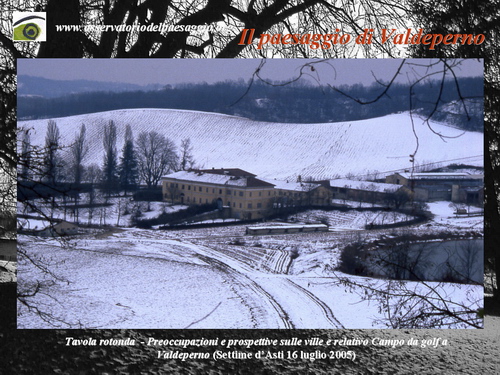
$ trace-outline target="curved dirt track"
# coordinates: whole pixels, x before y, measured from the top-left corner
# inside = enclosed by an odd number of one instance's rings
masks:
[[[255,328],[297,328],[301,329],[314,328],[343,328],[342,323],[337,320],[328,305],[311,292],[292,281],[290,277],[285,274],[290,262],[290,255],[288,251],[280,250],[271,250],[271,256],[266,255],[259,261],[260,271],[252,268],[254,262],[250,259],[234,256],[234,251],[220,251],[204,246],[199,246],[200,256],[205,262],[210,263],[233,278],[235,283],[238,287],[238,292],[245,299],[244,303],[254,307]],[[274,319],[279,325],[268,326],[269,315],[274,315]],[[255,311],[260,311],[256,315]]]

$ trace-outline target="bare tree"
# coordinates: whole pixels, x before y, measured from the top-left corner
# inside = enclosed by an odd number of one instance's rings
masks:
[[[467,292],[460,298],[453,298],[450,294],[445,282],[438,283],[425,281],[413,282],[401,280],[354,279],[332,272],[336,277],[335,283],[341,284],[351,292],[357,294],[361,300],[377,302],[380,317],[374,320],[374,324],[379,324],[391,329],[426,328],[483,328],[482,304],[483,300],[482,293]],[[454,289],[469,288],[468,285],[453,284]]]
[[[315,190],[318,188],[318,184],[315,183],[313,178],[311,177],[307,177],[303,180],[300,176],[300,181],[301,190],[300,199],[301,199],[300,205],[312,206],[315,202],[314,201]],[[304,200],[302,200],[303,196]]]
[[[71,163],[74,174],[73,183],[74,181],[75,186],[79,186],[81,182],[83,169],[83,165],[82,164],[84,159],[88,153],[88,147],[86,139],[86,128],[83,123],[80,128],[80,133],[76,134],[75,139],[73,143],[70,147],[70,153],[72,157],[72,163]]]
[[[174,205],[176,201],[180,200],[181,194],[181,192],[179,188],[173,183],[172,183],[168,186],[167,187],[167,195],[163,197],[165,199],[169,198],[171,200],[171,204]]]
[[[29,131],[25,131],[20,134],[20,137],[22,137],[22,141],[21,148],[19,155],[19,159],[22,166],[19,173],[19,178],[23,180],[28,180],[30,176],[31,152],[31,144]]]
[[[444,262],[443,267],[445,267],[444,271],[451,280],[462,283],[475,284],[482,284],[482,276],[484,268],[484,262],[483,264],[484,254],[483,247],[477,242],[480,240],[461,240],[454,243],[455,246],[448,248],[448,259]],[[481,280],[479,280],[478,275],[481,275]]]
[[[429,279],[429,276],[425,274],[425,270],[429,267],[430,263],[429,257],[430,253],[429,246],[425,243],[415,243],[411,241],[408,234],[403,234],[398,240],[396,244],[392,245],[385,249],[378,250],[370,253],[370,262],[377,264],[380,268],[376,273],[384,275],[389,278],[397,280],[410,280],[419,281]]]
[[[405,190],[401,189],[398,189],[400,190],[389,192],[387,192],[384,196],[384,202],[391,207],[394,207],[395,209],[399,209],[401,208],[411,200],[411,196],[409,192]]]
[[[86,128],[84,124],[82,124],[79,133],[75,134],[75,139],[71,145],[69,149],[70,154],[71,158],[70,166],[73,173],[73,185],[70,189],[70,194],[74,200],[74,208],[73,210],[75,223],[79,221],[79,206],[78,206],[80,195],[80,187],[82,178],[83,170],[83,161],[86,156],[88,152],[88,146],[86,140]],[[66,204],[65,207],[66,210]]]
[[[59,171],[61,166],[59,157],[58,152],[60,148],[60,134],[59,129],[55,121],[49,120],[48,122],[47,131],[45,139],[45,158],[44,162],[45,172],[44,179],[50,184],[54,186],[59,178]]]
[[[188,170],[193,168],[195,163],[194,157],[192,153],[193,151],[193,146],[192,146],[190,138],[186,138],[181,141],[181,142],[179,154],[179,169],[182,170]]]
[[[117,131],[115,123],[111,120],[104,126],[103,133],[104,159],[102,171],[102,180],[104,191],[108,196],[117,189],[118,182],[117,159],[117,150],[116,146],[117,140]]]
[[[94,216],[95,206],[97,198],[97,193],[96,184],[102,180],[102,173],[98,165],[92,164],[86,168],[85,173],[85,180],[91,185],[89,190],[88,197],[88,225],[92,224],[93,216]]]
[[[177,161],[176,149],[174,144],[171,140],[156,132],[152,131],[153,132],[144,132],[140,133],[137,141],[138,147],[138,154],[139,170],[141,178],[146,184],[148,188],[156,187],[162,176],[175,168]]]

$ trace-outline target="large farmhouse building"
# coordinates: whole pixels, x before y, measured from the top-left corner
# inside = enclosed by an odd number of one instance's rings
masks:
[[[259,179],[256,175],[240,169],[233,168],[229,169],[212,169],[181,171],[162,177],[162,187],[163,199],[172,203],[196,205],[216,203],[220,209],[224,208],[230,210],[230,216],[241,219],[258,219],[268,216],[275,209],[287,206],[320,205],[329,205],[331,201],[331,193],[329,189],[315,183],[289,182]]]

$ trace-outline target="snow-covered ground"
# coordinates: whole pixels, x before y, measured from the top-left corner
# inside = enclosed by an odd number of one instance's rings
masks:
[[[171,213],[185,208],[188,206],[178,205],[172,205],[162,202],[140,202],[134,201],[129,197],[112,197],[107,199],[109,206],[96,207],[92,208],[82,208],[78,209],[78,218],[73,210],[72,205],[68,203],[66,211],[61,201],[58,201],[56,210],[51,208],[52,204],[39,199],[36,203],[39,212],[35,214],[29,211],[29,207],[18,201],[17,211],[19,216],[18,221],[18,227],[22,226],[23,230],[39,230],[49,226],[48,218],[59,220],[65,220],[69,222],[78,222],[84,225],[107,225],[121,227],[127,227],[131,225],[131,217],[139,211],[139,219],[149,219],[158,217],[162,212]],[[81,202],[88,202],[87,194],[80,194],[80,198]],[[46,218],[40,217],[42,213]]]
[[[102,165],[102,133],[104,125],[113,120],[117,127],[118,139],[118,150],[122,149],[126,124],[130,125],[135,138],[143,131],[156,131],[170,138],[179,146],[181,139],[190,138],[196,163],[205,168],[241,168],[264,178],[283,180],[311,177],[315,179],[330,179],[335,177],[370,175],[380,178],[385,177],[384,172],[408,169],[412,167],[409,154],[414,157],[415,165],[445,165],[454,163],[483,166],[483,133],[466,132],[434,122],[425,123],[417,118],[412,119],[408,113],[395,114],[367,120],[336,123],[310,124],[272,123],[254,121],[238,117],[211,113],[165,109],[126,109],[53,119],[59,127],[63,145],[70,145],[81,124],[86,124],[89,153],[83,163]],[[48,119],[19,122],[18,127],[29,131],[32,144],[43,147]],[[417,142],[418,135],[419,148],[416,154]]]
[[[434,215],[434,218],[432,224],[434,228],[440,227],[458,230],[463,230],[483,232],[484,227],[483,212],[483,208],[472,207],[474,206],[468,208],[469,215],[455,215],[456,208],[450,202],[444,201],[439,201],[437,202],[432,202],[428,203],[429,209]]]
[[[387,285],[387,281],[331,273],[338,259],[340,245],[362,236],[375,239],[380,231],[363,231],[354,225],[350,228],[347,222],[356,223],[356,218],[342,220],[344,227],[327,233],[307,233],[283,235],[244,236],[245,226],[167,231],[121,228],[98,234],[82,235],[63,241],[21,235],[18,244],[34,257],[45,259],[59,278],[53,285],[47,284],[47,293],[40,293],[31,301],[61,320],[55,324],[62,326],[100,328],[373,328],[384,328],[381,324],[373,326],[373,322],[382,316],[376,303],[362,299],[342,284],[339,278],[347,277],[360,283],[372,283],[381,289]],[[420,233],[432,232],[434,227],[461,232],[468,231],[472,227],[482,232],[483,217],[455,218],[447,203],[431,205],[436,214],[434,221],[412,229]],[[482,301],[483,287],[433,283],[432,285],[456,301]],[[53,328],[36,314],[19,305],[18,328]],[[19,262],[19,286],[37,280],[49,281],[47,275],[25,262]],[[408,288],[424,288],[419,283],[407,282]],[[292,254],[298,255],[290,263]]]
[[[382,210],[376,211],[358,211],[354,210],[346,212],[313,210],[304,212],[293,216],[294,220],[305,222],[317,222],[326,221],[333,230],[345,230],[364,229],[366,225],[373,223],[376,225],[399,223],[412,220],[414,217],[395,211],[386,211]]]

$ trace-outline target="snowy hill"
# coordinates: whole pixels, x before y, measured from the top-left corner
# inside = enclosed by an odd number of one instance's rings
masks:
[[[466,132],[432,122],[432,130],[418,118],[414,118],[414,130],[408,112],[367,120],[336,123],[310,124],[300,124],[260,122],[232,116],[203,112],[161,109],[127,109],[53,119],[59,127],[64,145],[71,143],[81,124],[86,125],[90,151],[83,163],[87,165],[93,163],[102,164],[103,152],[101,133],[104,125],[113,119],[118,128],[118,149],[121,150],[126,125],[130,125],[136,138],[141,131],[156,131],[170,138],[179,146],[183,138],[190,138],[193,146],[193,151],[197,164],[205,168],[240,168],[256,174],[261,177],[281,179],[295,179],[298,175],[320,179],[371,174],[379,172],[378,177],[383,177],[386,173],[411,167],[409,155],[415,152],[418,138],[418,150],[415,156],[415,165],[438,163],[442,165],[460,163],[483,166],[483,134],[475,132]],[[19,121],[18,127],[29,130],[32,144],[43,145],[48,120]],[[456,138],[442,138],[435,133],[448,137]]]

